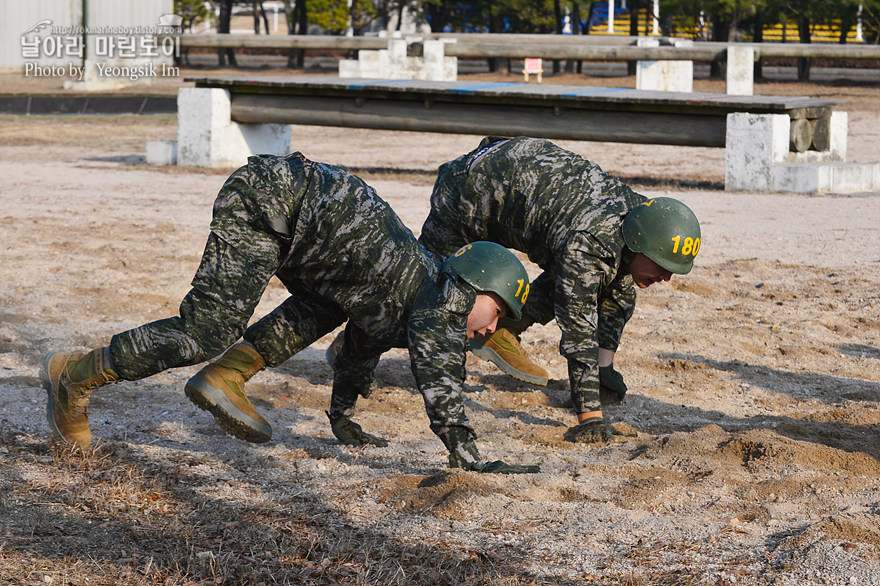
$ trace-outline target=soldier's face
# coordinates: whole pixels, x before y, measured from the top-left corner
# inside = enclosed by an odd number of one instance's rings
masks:
[[[482,335],[490,334],[496,330],[498,320],[506,314],[506,305],[496,293],[477,293],[476,301],[468,317],[467,324],[467,337],[472,340],[477,332]]]
[[[630,272],[636,285],[641,288],[646,288],[655,283],[663,281],[670,281],[672,273],[664,269],[651,260],[642,253],[636,253],[630,264]]]

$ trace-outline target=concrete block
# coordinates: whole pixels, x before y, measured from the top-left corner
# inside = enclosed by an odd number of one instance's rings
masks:
[[[753,95],[754,91],[754,62],[755,52],[753,48],[732,44],[727,46],[726,93],[734,95]]]
[[[789,115],[769,114],[732,113],[727,115],[726,136],[726,150],[725,189],[732,191],[770,191],[773,185],[773,165],[785,162],[788,154],[790,120]]]
[[[693,61],[653,61],[638,61],[636,69],[636,89],[643,90],[671,91],[680,92],[693,92]],[[637,46],[648,47],[659,47],[659,41],[653,38],[641,37],[637,39]],[[688,40],[676,41],[675,46],[687,46],[693,43]]]
[[[411,39],[389,38],[389,48],[385,50],[362,50],[358,52],[358,60],[341,60],[339,66],[339,76],[346,78],[356,77],[378,79],[413,79],[443,81],[455,81],[457,77],[457,58],[445,56],[443,46],[447,40],[424,40],[422,56],[408,56],[408,41],[422,42],[420,38],[415,37]]]
[[[772,170],[772,191],[792,193],[813,194],[821,192],[824,187],[830,183],[828,169],[816,164],[786,164],[775,165]]]
[[[818,162],[816,163],[785,163],[774,166],[772,191],[815,194],[850,194],[880,191],[880,164],[863,164],[832,162]]]
[[[831,113],[830,124],[830,136],[829,159],[842,162],[846,161],[848,129],[848,113],[841,111],[835,111]]]
[[[864,165],[839,163],[830,165],[831,179],[827,192],[832,193],[860,193],[872,190],[873,180],[873,168],[869,165]]]
[[[231,104],[229,91],[217,88],[181,88],[178,93],[178,164],[218,168],[242,166],[250,155],[257,154],[287,155],[290,151],[290,126],[281,124],[239,124],[231,120]]]
[[[423,57],[426,63],[442,63],[445,57],[445,40],[437,40],[425,39],[423,42]]]
[[[358,60],[360,69],[360,73],[356,77],[372,78],[377,79],[390,79],[390,59],[388,50],[358,50]]]
[[[407,48],[408,44],[405,39],[393,38],[388,40],[388,47],[387,51],[389,64],[390,64],[392,68],[405,68],[407,65]]]
[[[360,77],[360,65],[358,60],[352,59],[339,59],[339,78],[355,78]]]
[[[173,165],[177,163],[177,141],[148,141],[146,144],[146,163],[150,165],[157,165],[162,166],[169,165]]]

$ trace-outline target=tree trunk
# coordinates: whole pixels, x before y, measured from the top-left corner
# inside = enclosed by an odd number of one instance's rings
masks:
[[[218,32],[222,34],[229,34],[230,30],[232,11],[233,0],[223,0],[220,6],[220,16],[218,26]],[[221,48],[218,52],[218,60],[221,67],[227,66],[227,58],[229,65],[237,68],[237,64],[233,48]]]
[[[399,0],[397,12],[397,19],[398,17],[396,28],[397,32],[401,30],[403,15],[406,4],[406,0]]]
[[[810,75],[811,59],[802,57],[798,58],[797,67],[797,75],[798,81],[806,82],[810,80]],[[810,21],[808,17],[802,16],[798,22],[798,27],[799,39],[801,43],[811,43],[810,25]]]
[[[574,0],[572,4],[571,20],[572,26],[572,34],[577,35],[581,35],[580,4],[580,0]],[[576,71],[579,75],[582,71],[582,61],[578,60],[573,63],[576,63]],[[569,66],[572,62],[570,59]],[[570,68],[567,65],[567,70]]]
[[[639,14],[641,10],[641,0],[630,0],[629,4],[630,10],[630,25],[629,30],[630,36],[639,37]],[[627,61],[627,67],[628,75],[636,75],[637,65],[637,61]]]
[[[488,59],[488,65],[490,72],[499,72],[505,74],[509,74],[510,70],[510,62],[509,58],[495,57]],[[503,17],[499,14],[491,14],[489,21],[489,29],[491,33],[503,33]]]
[[[595,6],[596,2],[594,1],[590,3],[587,17],[584,23],[582,30],[582,34],[587,35],[591,33],[591,24],[594,13]]]
[[[555,27],[556,34],[562,34],[562,16],[560,0],[554,0],[553,4]],[[553,63],[553,73],[557,75],[560,71],[560,60],[554,58]]]
[[[713,40],[717,42],[727,42],[729,39],[729,35],[730,27],[728,22],[718,20],[713,22]],[[710,64],[710,78],[715,79],[723,79],[725,76],[725,69],[726,63],[719,59],[714,59]]]
[[[762,16],[758,16],[755,24],[754,43],[763,43],[763,30],[764,24]],[[754,64],[753,74],[754,80],[758,80],[763,79],[763,65],[762,58],[759,57]]]
[[[268,19],[263,2],[259,2],[260,13],[262,17],[266,34],[271,34]]]
[[[295,23],[293,11],[294,9],[291,5],[292,0],[283,0],[285,11],[285,21],[287,25],[287,33],[291,35],[295,33]],[[287,68],[295,68],[296,59],[295,50],[289,48],[288,53],[288,57]]]

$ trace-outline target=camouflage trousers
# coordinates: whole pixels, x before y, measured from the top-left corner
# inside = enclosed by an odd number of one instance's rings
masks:
[[[254,212],[253,200],[260,196],[253,187],[252,172],[246,165],[234,173],[221,190],[215,203],[212,227],[200,264],[192,281],[192,287],[180,304],[178,316],[151,322],[113,336],[110,345],[110,355],[117,373],[125,380],[138,380],[171,368],[197,364],[218,355],[242,336],[256,347],[269,366],[277,365],[343,323],[345,315],[337,305],[310,292],[304,283],[278,275],[292,295],[285,302],[246,331],[246,327],[270,279],[279,272],[292,243],[265,228]],[[235,236],[222,237],[215,228],[224,227],[221,232]]]

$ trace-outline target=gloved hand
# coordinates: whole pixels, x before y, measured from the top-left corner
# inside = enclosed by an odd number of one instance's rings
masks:
[[[570,428],[565,432],[564,437],[567,441],[578,443],[590,443],[607,442],[611,440],[613,435],[622,435],[622,433],[610,426],[600,417],[595,417],[586,420],[577,425]]]
[[[627,387],[621,374],[615,370],[613,364],[598,368],[600,386],[599,390],[600,400],[600,404],[604,405],[613,404],[618,404],[622,402],[627,391]]]
[[[539,466],[535,465],[525,465],[509,464],[499,460],[490,462],[479,461],[470,465],[469,470],[481,473],[512,474],[528,474],[541,472]]]
[[[380,447],[385,447],[390,443],[386,439],[364,432],[359,425],[346,416],[341,416],[337,418],[331,417],[329,413],[326,413],[330,421],[332,430],[336,438],[345,445],[359,446],[367,444],[374,445]]]

